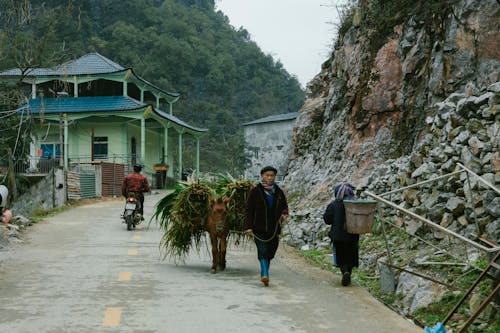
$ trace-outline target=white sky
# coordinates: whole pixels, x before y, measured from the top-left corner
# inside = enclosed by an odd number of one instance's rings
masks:
[[[256,42],[264,53],[272,55],[275,60],[279,60],[288,72],[296,76],[303,87],[320,71],[322,63],[327,59],[332,48],[332,44],[335,37],[335,27],[333,23],[337,22],[338,15],[336,5],[346,2],[343,0],[216,0],[216,10],[220,10],[230,19],[230,23],[237,29],[242,26],[250,33],[252,40]]]

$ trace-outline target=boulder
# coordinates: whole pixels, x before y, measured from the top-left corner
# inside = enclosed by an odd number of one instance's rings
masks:
[[[440,224],[442,227],[446,228],[450,225],[451,225],[454,220],[453,214],[446,212],[445,212],[442,217]]]
[[[462,215],[465,209],[465,204],[464,199],[457,197],[451,197],[448,201],[445,206],[445,209],[453,214],[453,216],[457,217]]]
[[[432,303],[437,302],[442,298],[446,291],[444,287],[438,284],[406,272],[402,272],[399,277],[396,293],[404,295],[403,300],[404,305],[409,308],[410,313],[422,308],[426,307]]]
[[[487,213],[492,215],[495,218],[499,218],[500,216],[500,197],[497,197],[492,200],[484,203],[484,207]]]
[[[473,136],[469,138],[468,143],[470,150],[475,157],[479,156],[479,154],[484,146],[484,143],[477,138],[476,136]]]

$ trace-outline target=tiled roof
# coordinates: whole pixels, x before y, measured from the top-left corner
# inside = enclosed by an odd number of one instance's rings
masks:
[[[29,105],[32,113],[37,114],[42,113],[71,113],[88,112],[111,111],[134,110],[146,107],[147,105],[130,98],[122,96],[99,96],[97,97],[83,97],[73,98],[69,97],[65,98],[45,98],[29,99]]]
[[[73,75],[84,74],[97,74],[110,73],[122,71],[127,69],[107,58],[95,52],[84,55],[81,57],[67,62],[57,66],[59,72],[63,74]]]
[[[24,74],[28,77],[43,77],[45,76],[64,77],[76,75],[91,75],[110,74],[124,72],[127,70],[131,70],[132,74],[128,80],[139,85],[145,85],[154,92],[165,94],[174,99],[178,98],[181,94],[177,93],[169,92],[158,87],[139,76],[130,68],[126,68],[99,54],[99,53],[94,52],[82,56],[74,60],[69,61],[52,68],[36,68],[30,69]],[[1,72],[0,71],[0,76],[9,77],[22,75],[20,69],[13,69]]]
[[[25,74],[28,76],[53,76],[76,75],[106,74],[124,71],[127,69],[96,52],[90,53],[74,60],[69,61],[52,68],[41,68],[31,69]],[[0,72],[0,76],[16,76],[21,75],[21,71],[18,69],[12,69],[4,72]]]
[[[52,69],[48,68],[37,68],[35,69],[30,69],[26,72],[26,76],[43,76],[58,75],[57,72]],[[0,72],[0,76],[20,76],[21,74],[21,70],[19,69],[11,69],[6,71]]]
[[[156,113],[162,117],[167,119],[181,126],[192,130],[198,132],[206,132],[209,130],[207,129],[194,127],[186,123],[178,118],[174,116],[157,109],[154,109],[155,113]]]
[[[29,99],[29,105],[30,111],[35,114],[39,114],[42,112],[46,114],[53,113],[74,113],[124,111],[136,110],[149,106],[149,104],[142,103],[134,99],[123,96],[99,96],[95,97],[82,97],[74,98],[70,97],[62,98],[45,98]],[[153,111],[161,117],[170,121],[180,126],[196,132],[204,132],[208,131],[207,129],[194,127],[174,116],[157,109]]]
[[[298,112],[294,112],[292,113],[288,113],[276,115],[273,115],[262,118],[249,122],[244,123],[243,126],[251,125],[255,124],[264,123],[283,121],[296,119],[298,115]]]

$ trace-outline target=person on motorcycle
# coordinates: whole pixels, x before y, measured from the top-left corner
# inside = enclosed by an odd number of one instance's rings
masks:
[[[141,174],[142,165],[137,164],[133,166],[134,172],[126,176],[123,181],[121,187],[122,195],[127,199],[129,192],[135,192],[140,202],[140,209],[141,219],[144,219],[143,215],[144,197],[143,192],[150,192],[150,187],[147,178]]]

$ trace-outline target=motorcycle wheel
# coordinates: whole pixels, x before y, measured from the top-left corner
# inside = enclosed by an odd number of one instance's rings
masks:
[[[132,230],[133,222],[133,217],[130,215],[126,216],[125,218],[127,226],[127,230]]]

